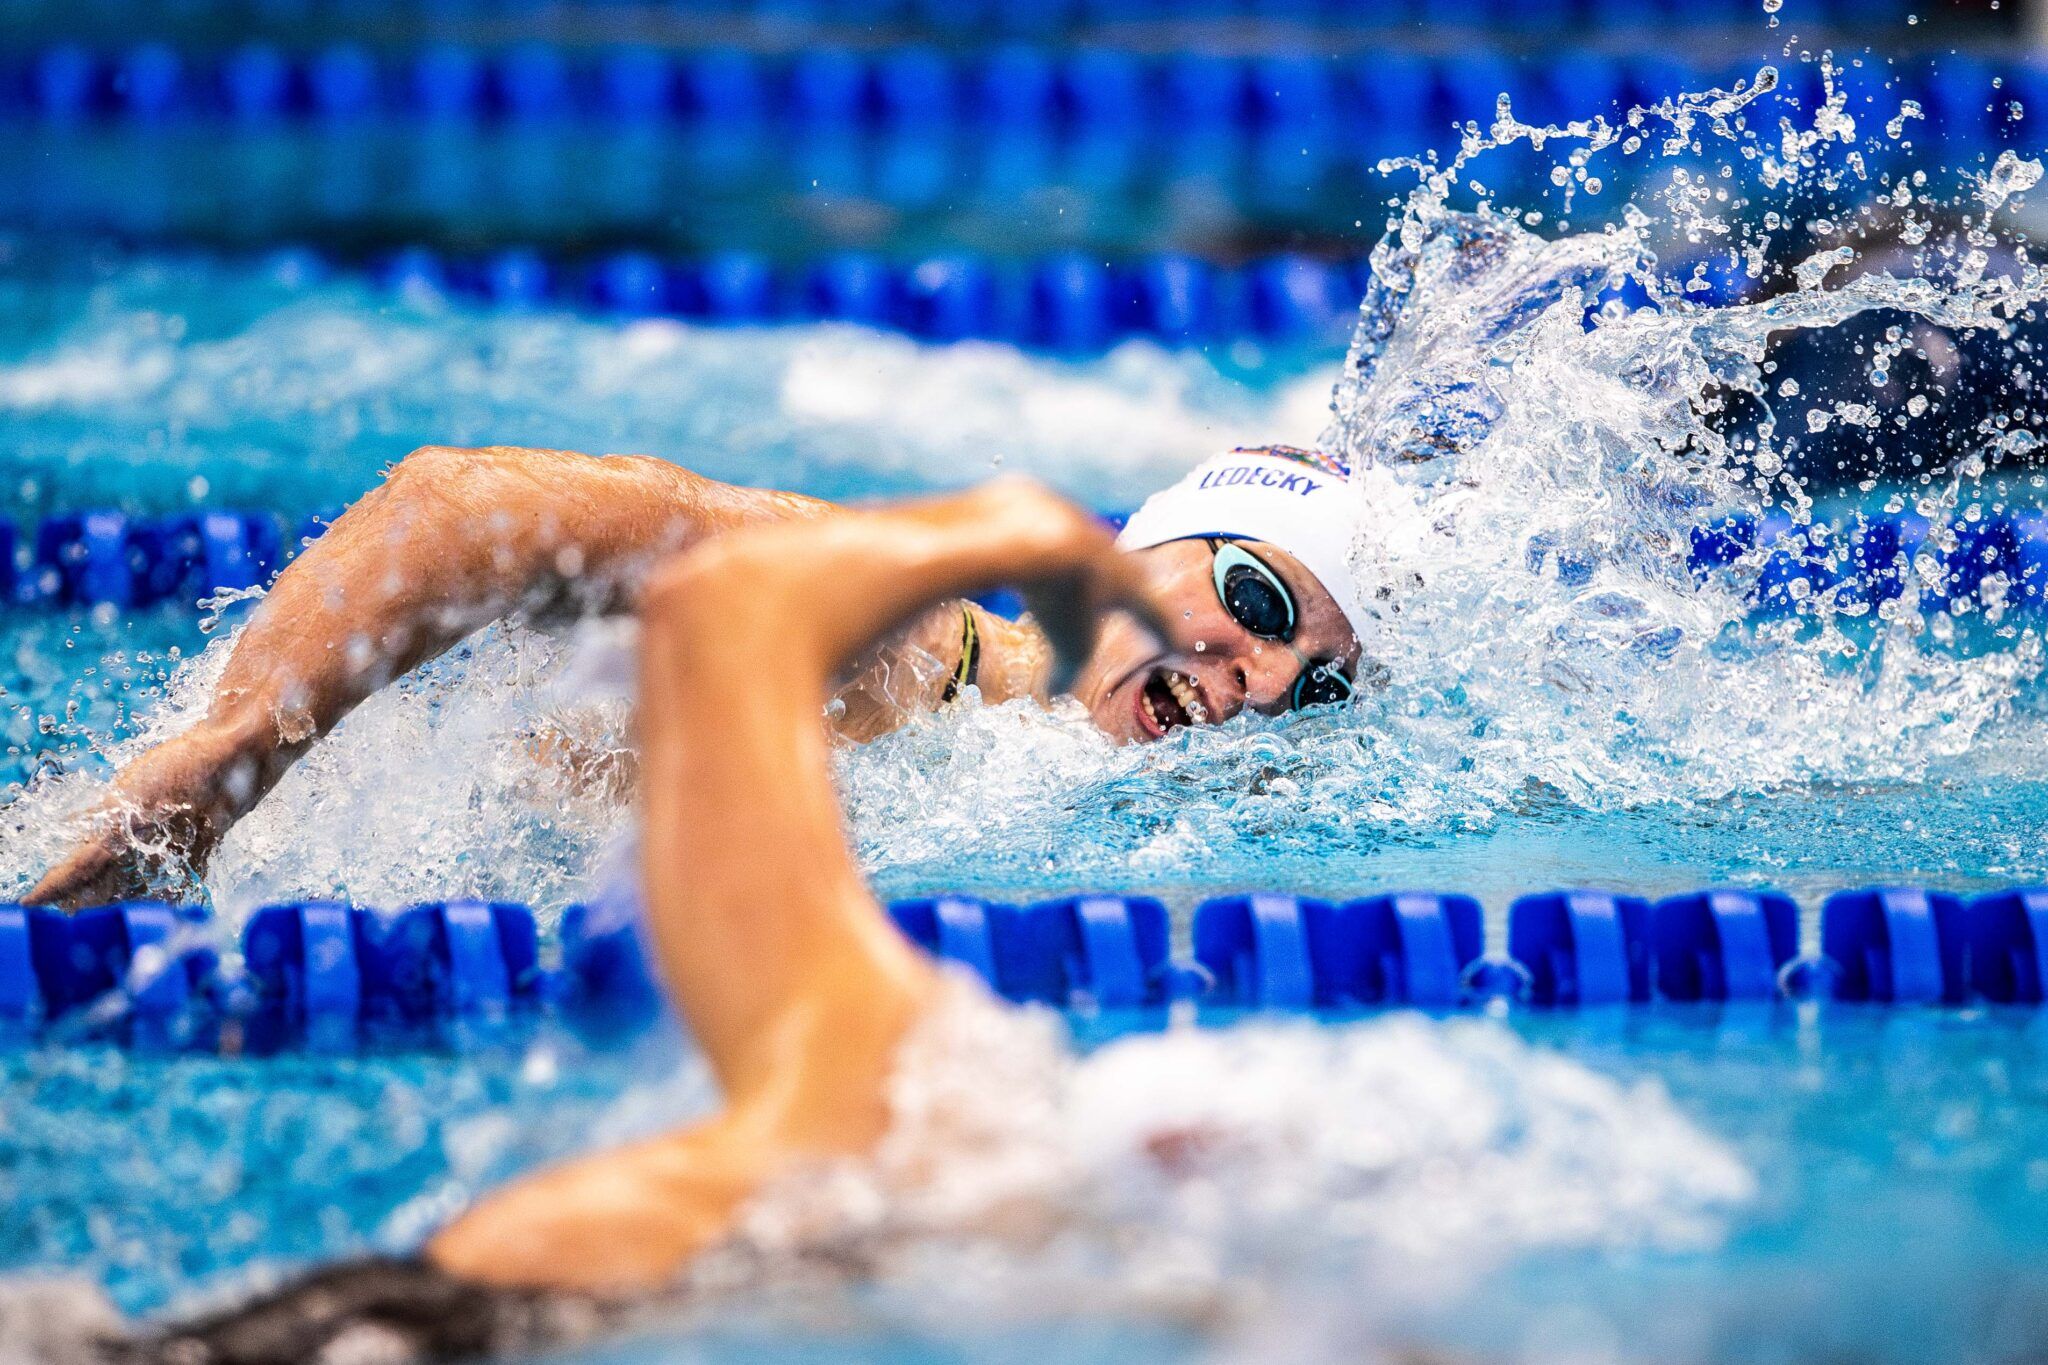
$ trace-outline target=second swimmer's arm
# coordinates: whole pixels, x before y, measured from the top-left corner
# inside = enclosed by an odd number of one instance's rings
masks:
[[[649,927],[664,984],[710,1063],[727,1103],[719,1117],[684,1132],[545,1170],[493,1194],[429,1243],[429,1259],[465,1280],[617,1294],[661,1288],[695,1252],[726,1234],[738,1207],[761,1182],[796,1161],[868,1150],[887,1124],[886,1087],[899,1044],[935,991],[934,971],[886,919],[846,843],[831,778],[829,741],[817,718],[833,677],[855,652],[935,600],[1007,581],[1038,585],[1035,605],[1063,659],[1079,660],[1092,639],[1098,610],[1131,606],[1165,629],[1105,531],[1083,512],[1029,485],[1010,483],[954,498],[837,518],[815,528],[763,527],[702,547],[662,571],[648,589],[641,648],[643,877]],[[766,649],[780,660],[770,675],[758,666]]]
[[[632,604],[645,571],[662,555],[740,524],[823,515],[830,505],[798,495],[733,488],[657,459],[498,447],[471,449],[428,447],[409,455],[280,575],[238,640],[203,718],[187,732],[141,756],[116,778],[104,821],[28,895],[31,901],[75,907],[140,892],[130,832],[151,835],[198,865],[236,819],[257,803],[308,746],[377,689],[489,622],[517,608],[603,610]]]

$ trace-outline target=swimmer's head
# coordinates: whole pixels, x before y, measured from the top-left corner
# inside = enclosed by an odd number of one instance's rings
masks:
[[[1126,618],[1112,618],[1072,689],[1099,727],[1116,739],[1145,742],[1187,725],[1223,723],[1246,709],[1272,714],[1347,697],[1361,657],[1357,625],[1366,619],[1353,599],[1347,560],[1354,511],[1342,466],[1328,456],[1279,448],[1234,451],[1207,461],[1179,483],[1148,500],[1130,520],[1118,543],[1142,564],[1162,604],[1186,620],[1201,648],[1191,655],[1165,656],[1151,637]]]

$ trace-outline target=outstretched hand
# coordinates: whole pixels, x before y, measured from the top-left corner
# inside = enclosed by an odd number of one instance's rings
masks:
[[[119,775],[108,795],[84,817],[82,835],[24,898],[27,903],[73,910],[149,895],[159,890],[151,871],[173,872],[200,866],[238,812],[231,796],[240,760],[230,745],[215,740],[204,724],[145,753]]]

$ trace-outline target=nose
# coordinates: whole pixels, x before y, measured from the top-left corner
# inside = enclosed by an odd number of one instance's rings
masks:
[[[1287,709],[1302,668],[1302,660],[1285,645],[1268,642],[1254,642],[1240,651],[1233,662],[1233,671],[1248,707],[1263,714],[1276,714]]]

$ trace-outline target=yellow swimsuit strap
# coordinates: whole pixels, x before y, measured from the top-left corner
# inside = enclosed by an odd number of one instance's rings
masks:
[[[978,673],[980,646],[979,631],[971,606],[962,604],[962,646],[959,662],[948,679],[942,698],[944,702],[952,702],[968,687],[975,684]]]

